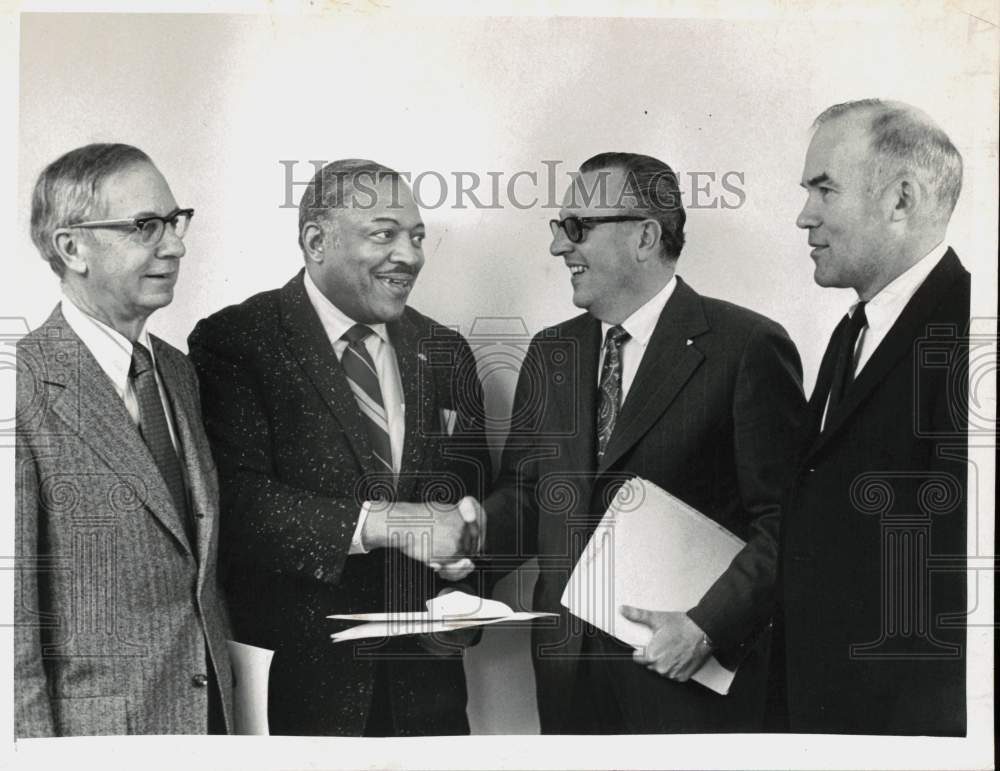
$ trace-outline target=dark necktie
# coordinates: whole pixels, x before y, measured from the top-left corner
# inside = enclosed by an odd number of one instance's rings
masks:
[[[860,334],[867,325],[865,310],[865,301],[863,301],[858,303],[844,330],[833,375],[827,412],[828,415],[843,399],[854,378],[855,360],[855,347]]]
[[[394,474],[388,422],[375,365],[364,343],[365,338],[374,333],[372,329],[362,324],[355,324],[341,337],[349,343],[340,359],[349,384],[366,422],[376,464],[380,470],[390,474]]]
[[[130,374],[139,409],[139,428],[141,436],[149,449],[181,516],[190,537],[192,533],[182,468],[171,439],[166,416],[156,380],[151,352],[137,341],[133,346]]]
[[[600,379],[599,392],[599,401],[597,417],[597,453],[598,459],[602,458],[612,433],[621,408],[622,394],[621,373],[622,375],[621,347],[631,336],[620,325],[610,327],[606,336],[604,348],[604,357]]]

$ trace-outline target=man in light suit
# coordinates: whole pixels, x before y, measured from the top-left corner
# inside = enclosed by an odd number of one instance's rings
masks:
[[[495,491],[486,502],[488,552],[498,565],[512,566],[537,555],[539,570],[533,609],[558,613],[558,623],[536,621],[532,640],[541,728],[545,733],[641,733],[747,731],[761,727],[781,497],[795,453],[804,410],[799,357],[785,331],[773,321],[736,305],[702,296],[674,274],[684,241],[685,216],[674,171],[656,158],[628,153],[604,153],[584,162],[552,227],[551,254],[563,259],[570,273],[574,303],[587,312],[538,334],[528,349],[515,394],[512,425]],[[696,606],[676,613],[659,608],[623,608],[624,617],[648,625],[655,632],[649,645],[639,652],[569,616],[559,602],[567,579],[591,533],[623,482],[636,475],[660,486],[748,542]],[[719,695],[688,679],[710,655],[741,665],[729,696]]]
[[[330,635],[344,627],[326,619],[327,614],[425,610],[425,603],[467,572],[458,557],[478,550],[478,521],[466,522],[457,504],[466,496],[481,497],[492,475],[484,439],[482,393],[470,347],[460,335],[405,305],[423,263],[425,224],[401,175],[372,161],[348,160],[330,163],[314,175],[299,205],[299,240],[305,265],[284,287],[256,295],[199,322],[188,342],[200,376],[207,429],[221,473],[225,578],[239,641],[275,650],[270,679],[269,717],[272,734],[396,736],[469,733],[461,646],[440,640],[400,636],[363,645],[331,643]]]
[[[15,733],[19,737],[101,734],[223,734],[231,724],[231,671],[225,647],[230,628],[215,574],[218,529],[217,482],[208,444],[202,428],[195,373],[183,354],[145,330],[150,314],[171,302],[184,249],[182,239],[194,210],[179,208],[163,176],[144,152],[123,144],[93,144],[71,151],[50,164],[37,180],[32,201],[31,233],[36,246],[60,279],[64,297],[45,323],[18,343],[16,470]]]
[[[905,104],[866,100],[832,106],[817,118],[801,181],[809,196],[796,224],[807,231],[818,285],[855,289],[858,299],[832,334],[811,399],[810,435],[788,506],[781,560],[788,721],[790,730],[821,733],[925,734],[965,735],[966,496],[968,341],[971,278],[946,240],[946,227],[960,192],[963,161],[949,138],[927,115]]]

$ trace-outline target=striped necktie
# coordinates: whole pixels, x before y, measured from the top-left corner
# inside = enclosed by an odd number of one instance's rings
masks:
[[[597,419],[597,437],[598,459],[602,458],[612,433],[621,408],[622,394],[621,373],[622,375],[621,347],[630,337],[629,333],[618,324],[609,328],[606,336],[604,358],[599,387],[599,401]]]
[[[348,382],[366,422],[371,443],[375,465],[379,470],[390,474],[394,473],[387,415],[384,404],[375,365],[364,343],[365,339],[373,333],[372,329],[362,324],[355,324],[341,337],[348,343],[341,360]]]
[[[134,342],[130,373],[139,409],[139,430],[162,476],[185,525],[189,537],[193,543],[193,528],[187,503],[187,497],[181,464],[171,439],[166,415],[155,377],[154,365],[150,351],[140,343]]]

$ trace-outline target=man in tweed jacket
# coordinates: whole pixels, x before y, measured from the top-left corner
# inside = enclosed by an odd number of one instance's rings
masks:
[[[45,168],[35,187],[32,206],[32,239],[61,281],[63,298],[45,323],[18,343],[16,476],[15,713],[17,738],[109,734],[225,734],[232,721],[231,672],[224,641],[231,635],[216,577],[218,491],[214,465],[201,423],[195,374],[185,355],[145,331],[149,314],[171,302],[184,246],[181,240],[193,211],[179,209],[164,178],[143,152],[125,144],[100,144],[74,149]]]

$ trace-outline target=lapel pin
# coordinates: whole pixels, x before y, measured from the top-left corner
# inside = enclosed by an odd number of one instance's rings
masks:
[[[687,339],[686,341],[686,345],[689,346],[693,344],[693,340],[691,339]]]

